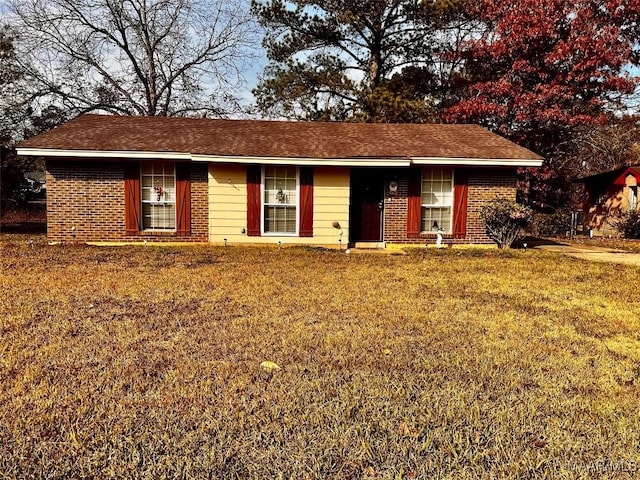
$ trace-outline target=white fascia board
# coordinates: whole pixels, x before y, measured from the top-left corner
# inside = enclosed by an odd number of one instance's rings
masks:
[[[127,151],[110,151],[49,149],[22,147],[16,149],[18,155],[50,157],[80,158],[139,159],[182,160],[180,161],[191,160],[191,153],[167,152]]]
[[[272,165],[322,166],[361,167],[407,167],[411,166],[411,160],[407,158],[346,158],[342,159],[330,158],[310,158],[288,157],[263,157],[231,156],[193,155],[191,159],[195,162],[222,163],[251,164]]]
[[[174,160],[214,163],[261,164],[274,165],[325,166],[366,167],[374,166],[379,167],[407,167],[411,165],[411,160],[407,158],[354,158],[336,159],[314,158],[268,157],[224,156],[205,155],[177,152],[125,151],[75,150],[53,149],[24,147],[17,148],[17,155],[33,156],[74,158],[143,159]]]
[[[498,166],[521,167],[542,167],[543,159],[511,159],[459,158],[437,157],[415,157],[411,159],[414,165],[440,165],[463,166]]]
[[[184,152],[119,151],[81,150],[52,149],[24,147],[17,147],[17,155],[50,157],[83,158],[157,159],[217,163],[258,164],[274,165],[323,166],[364,167],[408,167],[412,165],[494,166],[529,167],[541,167],[543,159],[493,159],[471,158],[429,157],[399,158],[311,158],[277,157],[221,156],[193,154]]]

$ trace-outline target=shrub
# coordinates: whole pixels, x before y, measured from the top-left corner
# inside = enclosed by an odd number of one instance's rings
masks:
[[[496,198],[485,205],[480,212],[480,216],[485,225],[488,236],[497,243],[499,248],[510,248],[514,241],[520,236],[523,229],[532,221],[533,213],[531,209],[527,207],[503,198]]]
[[[531,224],[529,230],[534,236],[545,237],[562,236],[571,231],[571,210],[567,209],[560,209],[551,214],[539,213],[535,213]]]
[[[620,233],[624,238],[633,239],[640,239],[640,213],[637,211],[629,211],[622,214],[619,220],[615,221],[614,225]]]

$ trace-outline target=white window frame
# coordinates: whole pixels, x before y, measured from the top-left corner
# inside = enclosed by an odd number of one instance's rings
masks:
[[[269,206],[282,206],[282,204],[265,203],[266,179],[266,172],[267,166],[262,166],[261,171],[261,210],[260,214],[261,236],[283,236],[294,237],[299,236],[300,208],[300,168],[289,165],[271,165],[268,167],[277,168],[296,168],[296,191],[295,214],[295,221],[296,223],[295,232],[273,232],[265,230],[265,209]]]
[[[428,208],[443,208],[450,207],[449,230],[444,230],[444,234],[453,234],[453,222],[455,197],[455,170],[452,168],[441,168],[437,167],[435,168],[423,168],[421,173],[420,194],[421,205],[420,208],[420,224],[422,225],[424,216],[423,213],[423,209]],[[422,203],[424,182],[425,178],[425,173],[434,171],[437,170],[442,170],[440,171],[449,170],[451,173],[451,205],[446,205],[428,204]],[[431,230],[424,230],[420,233],[427,234],[433,234],[437,232]]]
[[[629,190],[629,198],[630,210],[634,211],[637,210],[638,206],[638,185],[628,186]]]
[[[152,168],[156,165],[164,165],[163,170],[165,170],[169,162],[158,161],[141,164],[140,169],[140,198],[141,204],[140,209],[142,231],[149,232],[176,232],[177,214],[177,201],[176,168],[174,163],[172,167],[174,183],[173,188],[173,201],[169,202],[165,201],[158,201],[154,200],[155,191],[150,192],[151,201],[144,200],[144,196],[143,191],[145,187],[143,185],[144,170],[145,166],[151,166]],[[173,228],[163,228],[149,227],[145,226],[146,220],[144,213],[144,204],[158,205],[156,204],[173,204],[173,211],[174,223]],[[154,187],[146,187],[153,191]]]

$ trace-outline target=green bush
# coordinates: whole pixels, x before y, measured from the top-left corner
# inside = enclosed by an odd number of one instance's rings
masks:
[[[637,211],[630,211],[622,214],[619,220],[616,221],[614,225],[622,235],[624,238],[633,239],[640,239],[640,213]]]
[[[551,214],[539,213],[535,213],[531,224],[529,228],[530,233],[535,236],[544,237],[563,236],[571,230],[571,210],[567,209],[560,209]]]
[[[530,224],[533,218],[533,213],[530,208],[504,198],[496,198],[488,203],[481,209],[480,216],[485,225],[488,236],[495,241],[500,249],[506,248],[510,248],[513,243],[521,234],[522,230]]]

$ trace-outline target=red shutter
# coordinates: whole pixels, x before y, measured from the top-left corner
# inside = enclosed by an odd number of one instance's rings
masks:
[[[261,231],[260,223],[261,215],[261,167],[258,165],[249,165],[247,168],[247,236],[261,236]]]
[[[409,172],[408,187],[407,210],[407,237],[416,237],[420,236],[422,219],[421,206],[422,169],[411,169]]]
[[[467,209],[468,185],[468,172],[464,170],[454,170],[454,201],[453,224],[453,233],[455,238],[464,238],[466,235]]]
[[[176,164],[176,233],[180,236],[189,236],[191,233],[191,193],[190,164]]]
[[[309,167],[300,167],[300,214],[299,237],[313,237],[313,202],[314,198],[313,173],[313,168]]]
[[[124,169],[125,205],[125,230],[126,235],[137,235],[141,229],[141,201],[140,178],[140,167],[138,163],[126,163]]]

